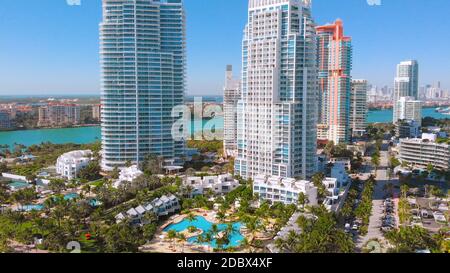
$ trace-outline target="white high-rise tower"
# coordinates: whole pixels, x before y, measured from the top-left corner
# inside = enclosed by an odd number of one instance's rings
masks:
[[[393,113],[393,122],[396,123],[400,119],[398,107],[399,101],[402,97],[410,97],[415,100],[419,99],[418,98],[419,92],[419,68],[417,60],[412,60],[408,61],[404,61],[397,65],[397,76],[395,79],[394,88]]]
[[[248,20],[243,41],[242,99],[238,106],[238,155],[235,161],[235,173],[245,178],[253,178],[258,175],[271,175],[283,177],[300,178],[312,176],[316,170],[316,144],[318,105],[318,79],[316,44],[316,33],[311,13],[311,1],[305,0],[249,0]]]

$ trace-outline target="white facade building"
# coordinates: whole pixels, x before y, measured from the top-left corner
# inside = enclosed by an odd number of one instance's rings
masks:
[[[216,194],[225,194],[235,189],[240,185],[238,180],[234,179],[231,174],[226,174],[224,175],[215,176],[195,177],[187,177],[183,184],[186,187],[191,187],[192,191],[191,196],[201,195],[208,190],[212,190]]]
[[[316,171],[316,166],[318,99],[316,36],[313,20],[311,14],[311,3],[307,0],[249,0],[248,22],[246,26],[243,43],[242,99],[238,104],[238,154],[235,161],[235,174],[245,178],[253,178],[261,174],[285,177],[311,177]]]
[[[77,178],[80,170],[85,167],[90,163],[92,154],[91,150],[81,150],[79,151],[74,151],[66,153],[58,157],[56,165],[56,171],[59,175],[68,179],[73,179]]]
[[[317,189],[312,182],[303,180],[297,180],[293,178],[283,178],[275,176],[258,175],[254,178],[253,187],[253,192],[258,195],[261,200],[266,200],[272,203],[280,202],[286,204],[298,204],[299,193],[304,193],[307,197],[309,201],[308,204],[312,206],[317,205]]]
[[[426,169],[430,163],[434,168],[446,171],[450,170],[450,145],[446,144],[442,144],[436,143],[436,135],[432,134],[423,134],[422,138],[408,139],[401,139],[399,146],[399,156],[401,161],[411,164],[415,167],[425,169]]]
[[[224,153],[225,157],[231,156],[235,157],[237,153],[237,106],[238,102],[241,98],[240,85],[240,81],[233,78],[233,69],[231,65],[228,65],[226,72],[226,80],[224,90],[224,100],[223,104],[224,118]]]
[[[167,216],[176,212],[181,209],[180,203],[178,198],[172,194],[168,195],[164,195],[159,198],[157,198],[151,202],[143,205],[140,205],[134,208],[129,209],[126,213],[120,213],[115,216],[116,222],[119,223],[123,221],[127,218],[131,220],[132,224],[147,224],[143,221],[143,217],[148,213],[154,213],[158,217]]]
[[[398,101],[396,101],[394,109],[394,119],[395,123],[402,120],[411,120],[417,122],[421,127],[422,119],[422,102],[413,98],[414,97],[400,97]]]
[[[402,111],[397,109],[399,106],[398,101],[403,97],[410,97],[414,100],[417,100],[419,95],[419,88],[418,84],[419,78],[419,67],[418,62],[414,60],[404,61],[397,65],[397,74],[395,79],[394,88],[394,98],[393,100],[394,104],[394,108],[393,121],[395,123],[400,119],[402,119],[401,116]]]
[[[132,165],[134,166],[129,166],[131,167],[121,169],[118,180],[112,185],[116,188],[117,188],[124,182],[131,182],[140,176],[144,174],[143,173],[141,170],[140,171],[137,165]]]

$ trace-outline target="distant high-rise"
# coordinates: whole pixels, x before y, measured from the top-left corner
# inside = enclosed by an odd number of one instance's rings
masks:
[[[422,102],[418,100],[414,99],[414,97],[401,97],[394,106],[395,111],[394,114],[395,122],[399,122],[397,121],[402,120],[415,121],[420,126],[422,122]]]
[[[242,99],[238,105],[238,155],[235,161],[235,173],[245,178],[253,178],[258,175],[272,175],[281,177],[300,178],[313,176],[316,170],[316,148],[317,102],[318,98],[317,77],[316,35],[311,14],[311,0],[249,0],[248,24],[245,29],[243,45]]]
[[[236,156],[237,150],[237,106],[238,102],[241,97],[240,88],[240,81],[233,78],[233,69],[231,65],[228,65],[226,71],[226,76],[224,90],[224,100],[223,104],[224,118],[224,153],[226,157],[231,156]]]
[[[343,143],[348,142],[350,133],[350,105],[351,83],[352,55],[352,51],[351,38],[344,36],[343,22],[338,20],[333,24],[317,27],[318,54],[319,72],[319,81],[320,105],[319,109],[320,113],[320,130],[325,132],[318,132],[322,137],[326,136],[327,139],[336,143]]]
[[[56,103],[40,107],[38,111],[38,126],[42,127],[63,126],[72,125],[76,125],[80,124],[80,106],[73,104]]]
[[[357,136],[361,136],[365,133],[367,125],[367,96],[368,84],[367,80],[352,80],[351,96],[350,103],[350,127],[353,135]]]
[[[172,116],[172,111],[175,106],[184,104],[186,55],[185,50],[185,16],[182,0],[103,0],[103,21],[100,26],[101,55],[102,95],[102,142],[103,154],[102,167],[107,170],[116,167],[123,167],[127,162],[138,163],[150,154],[176,160],[184,155],[184,142],[175,140],[172,135],[172,127],[176,118]]]
[[[419,68],[417,60],[411,60],[409,61],[404,61],[397,65],[397,75],[395,79],[394,88],[394,94],[393,98],[394,110],[393,123],[397,122],[399,120],[397,114],[399,112],[396,108],[401,97],[411,97],[416,100],[419,98],[419,86],[418,82],[419,76]]]

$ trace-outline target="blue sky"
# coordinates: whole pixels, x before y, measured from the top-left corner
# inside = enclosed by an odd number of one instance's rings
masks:
[[[101,0],[81,0],[81,6],[68,6],[65,0],[1,0],[0,19],[0,95],[99,94],[98,25],[101,19]],[[450,9],[450,0],[381,0],[382,6],[369,6],[366,0],[313,0],[313,14],[318,25],[331,22],[338,18],[343,18],[346,34],[353,37],[354,51],[353,78],[365,78],[375,85],[392,85],[395,74],[395,66],[400,60],[414,58],[419,60],[421,84],[430,83],[440,80],[445,88],[450,88],[450,17],[448,13]],[[214,95],[222,93],[225,64],[234,64],[237,75],[240,70],[242,32],[247,18],[247,0],[185,0],[187,15],[188,55],[188,94]]]

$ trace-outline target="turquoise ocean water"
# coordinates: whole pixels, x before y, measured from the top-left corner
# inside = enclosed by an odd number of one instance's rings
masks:
[[[81,127],[79,128],[49,129],[4,132],[0,132],[0,145],[8,144],[12,149],[15,143],[19,143],[28,146],[45,142],[49,142],[59,144],[69,143],[84,144],[94,142],[101,138],[101,132],[100,127]],[[378,110],[374,111],[369,111],[368,118],[369,123],[383,122],[384,123],[392,121],[392,110]],[[435,108],[425,108],[423,111],[423,116],[427,118],[427,116],[440,119],[450,118],[450,116],[443,115],[439,113],[435,112]],[[223,118],[218,121],[218,130],[223,129]],[[197,126],[197,129],[192,131],[198,131],[201,126]],[[207,121],[203,121],[203,125],[205,125]]]

